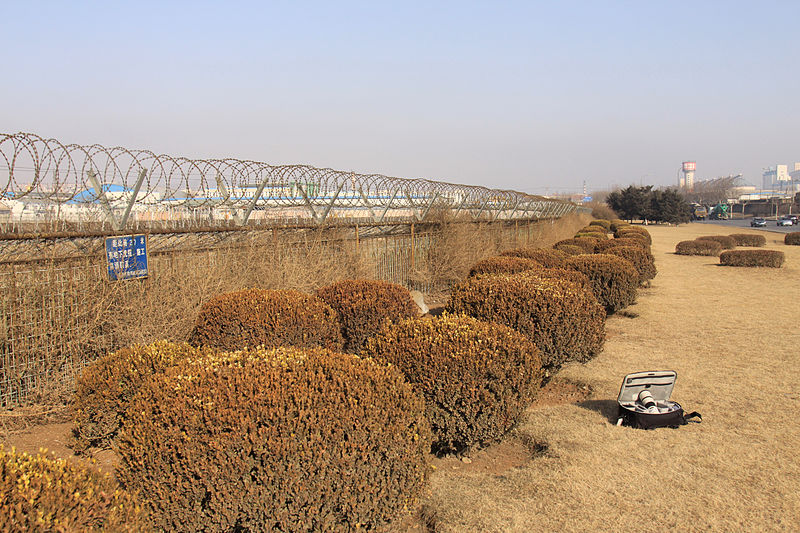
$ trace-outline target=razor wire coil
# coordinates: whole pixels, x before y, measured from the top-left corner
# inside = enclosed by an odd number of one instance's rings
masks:
[[[421,179],[396,178],[377,174],[367,174],[301,165],[274,165],[257,161],[233,159],[192,159],[118,147],[107,148],[98,144],[87,145],[67,144],[30,133],[0,134],[0,201],[38,202],[43,205],[78,208],[107,203],[118,209],[128,203],[134,211],[168,209],[189,210],[220,209],[251,211],[275,208],[305,208],[320,222],[332,210],[366,210],[377,218],[377,213],[394,209],[429,209],[434,206],[475,214],[487,212],[512,218],[521,214],[538,218],[561,216],[575,210],[574,204],[530,195],[521,192]]]

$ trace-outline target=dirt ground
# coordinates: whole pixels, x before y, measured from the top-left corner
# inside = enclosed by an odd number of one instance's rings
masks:
[[[500,443],[480,451],[465,460],[454,457],[435,459],[430,492],[423,506],[424,519],[407,521],[397,529],[404,531],[476,532],[587,531],[797,531],[800,523],[800,426],[796,414],[800,408],[800,356],[797,303],[800,299],[800,247],[782,245],[782,235],[767,233],[767,248],[784,251],[787,261],[782,269],[719,267],[717,258],[677,256],[673,253],[676,242],[698,236],[748,231],[692,224],[677,227],[649,226],[659,274],[627,313],[609,318],[605,350],[589,364],[568,366],[555,378],[529,410],[523,423]],[[632,371],[674,369],[678,377],[672,399],[703,414],[703,422],[678,428],[643,431],[615,426],[616,399],[623,376]],[[32,453],[43,447],[62,457],[73,457],[66,443],[71,424],[60,422],[39,425],[0,436],[4,443]],[[96,452],[93,464],[108,472],[116,460],[112,451]]]

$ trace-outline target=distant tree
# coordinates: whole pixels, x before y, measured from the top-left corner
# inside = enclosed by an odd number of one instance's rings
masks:
[[[650,204],[647,215],[649,219],[658,222],[662,222],[675,224],[687,222],[691,220],[692,209],[690,203],[679,193],[673,189],[651,191],[650,198]]]
[[[632,185],[624,189],[610,193],[606,199],[607,205],[624,219],[630,220],[637,219],[647,219],[651,208],[651,198],[652,186],[647,186],[639,187]]]

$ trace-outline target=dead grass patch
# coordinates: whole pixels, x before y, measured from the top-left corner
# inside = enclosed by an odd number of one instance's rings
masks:
[[[648,529],[662,531],[792,531],[800,512],[800,448],[800,427],[795,418],[800,399],[796,392],[800,361],[797,356],[796,319],[791,313],[768,313],[800,298],[800,251],[768,238],[767,248],[778,247],[787,255],[782,269],[735,269],[705,268],[709,259],[674,255],[675,243],[719,230],[712,226],[690,224],[677,227],[649,226],[659,273],[649,289],[640,290],[636,322],[610,316],[604,352],[585,365],[567,365],[557,377],[590,384],[592,396],[578,403],[533,408],[516,432],[549,444],[548,453],[500,477],[480,473],[434,472],[427,509],[435,509],[435,530],[445,532],[478,531],[501,532],[560,531],[640,531],[645,516]],[[654,369],[674,369],[679,374],[672,399],[703,414],[704,422],[676,429],[638,430],[613,426],[618,390],[625,373]],[[769,314],[769,326],[758,320],[758,308]]]

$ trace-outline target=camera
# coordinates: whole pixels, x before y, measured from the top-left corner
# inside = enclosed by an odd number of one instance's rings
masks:
[[[651,393],[646,390],[642,390],[639,394],[637,398],[637,402],[648,412],[658,413],[656,402]]]

